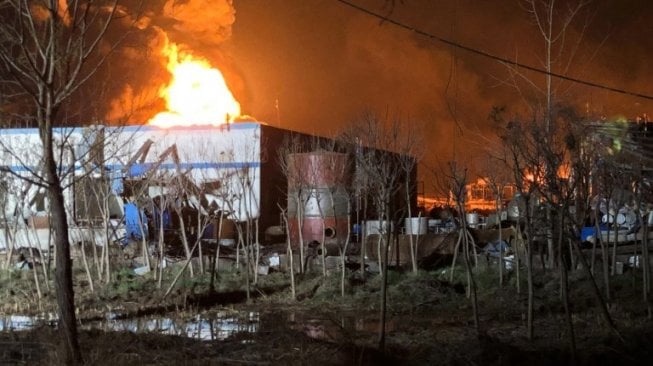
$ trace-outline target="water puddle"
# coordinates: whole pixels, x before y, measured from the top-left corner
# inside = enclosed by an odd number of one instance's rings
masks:
[[[78,325],[79,329],[86,330],[121,331],[126,331],[136,333],[152,333],[181,336],[206,341],[225,340],[236,334],[243,333],[255,333],[259,331],[260,319],[258,312],[219,312],[210,316],[197,315],[192,318],[157,317],[121,318],[112,313],[107,315],[107,319],[103,320],[83,321]],[[0,316],[0,331],[21,331],[33,329],[42,326],[55,326],[57,321],[56,316],[48,314],[36,316],[12,315]]]
[[[44,314],[36,316],[12,315],[0,315],[0,332],[9,331],[20,331],[27,330],[46,325],[55,325],[57,320],[56,315],[52,314]]]
[[[80,324],[80,329],[90,330],[94,329],[106,331],[127,331],[135,333],[155,333],[165,335],[183,336],[194,339],[208,341],[221,341],[240,333],[256,333],[259,329],[260,321],[259,312],[243,312],[239,313],[227,312],[220,312],[211,316],[198,315],[189,319],[185,318],[163,317],[159,316],[148,318],[111,319]]]
[[[154,333],[156,334],[181,336],[204,341],[224,341],[235,335],[275,332],[285,329],[301,332],[314,339],[329,341],[340,339],[345,334],[370,335],[378,333],[379,323],[377,319],[364,319],[348,314],[344,315],[320,316],[312,313],[280,312],[262,314],[257,311],[235,311],[231,310],[208,314],[199,314],[191,317],[157,316],[125,318],[116,313],[107,313],[105,319],[80,321],[78,328],[84,330],[98,330],[110,332]],[[56,326],[57,320],[55,314],[44,314],[36,316],[13,315],[0,315],[0,331],[22,331],[34,329],[43,326]],[[385,326],[389,332],[396,326],[392,318]]]

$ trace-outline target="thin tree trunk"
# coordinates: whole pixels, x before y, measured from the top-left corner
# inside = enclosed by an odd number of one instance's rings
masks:
[[[527,246],[526,250],[527,258],[527,282],[528,292],[527,325],[527,329],[528,339],[532,341],[534,334],[534,328],[533,324],[534,320],[534,298],[533,275],[533,238],[531,217],[532,217],[529,199],[525,200],[527,214],[525,224],[526,224]]]
[[[411,261],[412,269],[413,273],[417,273],[418,269],[417,264],[417,253],[416,244],[414,241],[412,230],[412,211],[410,201],[410,194],[409,179],[406,179],[404,188],[406,195],[407,215],[409,222],[409,226],[412,232],[408,233],[410,255],[411,253]],[[418,234],[419,232],[419,214],[418,216]]]
[[[216,243],[216,248],[215,253],[213,257],[213,265],[211,269],[210,291],[215,292],[215,280],[216,274],[218,270],[219,255],[220,247],[220,240],[222,233],[222,223],[224,216],[223,211],[220,211],[220,216],[219,216],[217,232]]]
[[[167,297],[170,293],[176,284],[183,273],[189,265],[191,262],[192,258],[192,254],[198,246],[200,241],[196,241],[196,242],[192,249],[190,250],[191,256],[187,257],[187,258],[184,264],[175,277],[165,293],[164,292],[163,298]]]
[[[202,248],[202,236],[203,232],[202,227],[207,225],[203,225],[202,220],[201,210],[199,208],[197,211],[197,225],[196,240],[196,244],[199,243],[198,246],[198,253],[200,269],[200,273],[203,275],[205,273],[204,264],[204,258]]]
[[[361,247],[360,254],[360,270],[362,278],[365,278],[365,274],[366,274],[365,270],[366,254],[367,256],[366,250],[367,234],[367,221],[361,222],[358,223],[362,225],[359,229],[361,234],[361,238],[359,238]],[[366,215],[367,209],[367,195],[363,200],[363,214],[366,219],[365,213]]]
[[[648,240],[649,230],[647,216],[643,223],[643,227],[642,229],[643,233],[642,246],[642,256],[643,278],[643,284],[642,288],[643,292],[643,300],[646,305],[647,309],[647,314],[649,319],[653,316],[652,312],[651,305],[649,301],[650,285],[650,268]]]
[[[570,268],[573,272],[576,268],[577,266],[577,260],[573,252],[573,246],[571,240],[572,239],[568,239],[568,247],[570,258]]]
[[[102,266],[99,261],[97,248],[97,244],[95,239],[95,235],[93,235],[93,247],[92,247],[94,272],[96,273],[98,281],[103,281],[102,270]],[[100,194],[94,186],[91,190],[92,190],[93,196],[98,207],[103,204],[100,199]],[[86,197],[86,199],[90,199],[90,194],[87,190],[86,184],[81,184],[83,197]],[[94,225],[87,208],[84,213],[85,213],[89,229]],[[102,252],[102,263],[104,263],[104,257]],[[88,170],[85,174],[91,174]]]
[[[164,231],[164,221],[163,223],[165,213],[164,208],[165,206],[163,197],[161,200],[161,207],[159,207],[159,235],[158,240],[159,252],[158,275],[158,281],[157,288],[160,289],[162,288],[162,284],[163,270],[165,264]]]
[[[383,268],[385,267],[385,263],[383,259],[384,258],[384,254],[382,250],[383,248],[384,240],[383,235],[386,235],[381,233],[379,235],[378,233],[377,244],[377,259],[379,269],[379,273],[383,273]]]
[[[638,181],[636,185],[635,198],[635,212],[639,221],[640,221],[642,226],[640,230],[642,234],[641,249],[641,260],[637,262],[637,238],[635,238],[635,248],[633,257],[638,267],[641,261],[642,273],[642,291],[643,301],[647,309],[647,315],[650,320],[651,316],[651,306],[648,301],[649,289],[649,263],[648,240],[648,212],[643,213],[641,210],[642,205],[641,203],[642,199],[641,184],[642,179],[640,170],[640,174],[637,178]],[[638,233],[636,231],[635,236],[636,237]]]
[[[89,287],[92,294],[94,291],[94,287],[92,275],[89,267],[85,250],[85,246],[83,242],[80,244],[82,259],[84,267],[87,277],[89,283]],[[92,243],[93,246],[96,243]]]
[[[65,364],[82,364],[82,359],[78,341],[76,322],[72,273],[72,262],[70,256],[70,244],[68,236],[68,226],[63,194],[59,178],[57,174],[57,168],[52,151],[52,138],[43,138],[45,146],[45,157],[48,181],[48,192],[50,203],[51,221],[54,229],[56,257],[55,281],[57,296],[59,322],[58,327],[63,345],[61,355]]]
[[[388,260],[389,246],[390,240],[392,240],[392,234],[390,229],[388,229],[386,234],[386,240],[384,241],[383,252],[383,269],[381,272],[382,277],[381,292],[380,326],[379,334],[378,347],[381,352],[385,352],[386,334],[386,326],[387,304],[387,279],[389,263]],[[394,240],[398,240],[398,236],[396,234]]]
[[[602,255],[604,287],[606,299],[606,301],[611,301],[610,276],[609,268],[609,264],[608,243],[603,241],[601,232],[599,230],[600,243]],[[608,229],[608,233],[610,232]],[[609,234],[608,239],[609,241]]]
[[[305,257],[306,255],[304,246],[303,233],[303,215],[304,215],[302,207],[303,203],[301,195],[301,190],[297,194],[297,217],[298,237],[300,253],[300,273],[304,273],[305,265]]]
[[[186,234],[184,216],[183,218],[182,210],[178,209],[176,209],[179,219],[181,235],[182,242],[186,256],[187,260],[191,258],[191,253]],[[192,263],[190,263],[189,267],[189,271],[191,278],[194,278],[194,272]]]
[[[418,233],[416,236],[414,245],[415,257],[415,268],[414,272],[418,272],[419,270],[419,259],[418,261],[419,254],[420,234],[418,229]],[[419,212],[418,215],[418,222],[421,223],[421,212]],[[428,222],[426,228],[428,232]],[[420,224],[418,224],[418,228],[420,227]]]
[[[521,285],[520,264],[521,266],[520,259],[521,255],[520,254],[520,248],[517,248],[517,249],[514,254],[515,260],[514,269],[515,267],[516,275],[516,290],[518,295],[521,294]],[[521,245],[522,248],[525,248],[525,244],[522,238],[518,240],[516,240],[516,245]]]
[[[472,249],[472,253],[474,256],[474,268],[477,269],[478,267],[478,255],[476,249],[475,241],[472,236],[470,231],[466,229],[465,232],[467,236],[468,240],[468,243]]]
[[[461,230],[459,230],[458,233],[458,238],[456,244],[454,248],[454,252],[451,267],[449,279],[449,282],[453,282],[453,280],[457,258],[463,238],[463,234]]]
[[[245,270],[246,290],[246,299],[248,303],[250,300],[250,267],[249,252],[250,248],[245,243],[246,238],[244,236],[243,229],[238,225],[238,231],[239,241],[244,252],[244,260],[245,264],[244,266]],[[249,222],[249,221],[245,223],[247,231]]]
[[[290,236],[286,235],[287,248],[287,252],[289,267],[291,287],[291,299],[294,300],[296,299],[296,294],[295,277],[294,273],[295,269],[294,264],[294,256],[291,243]],[[288,218],[286,212],[282,211],[282,217],[287,229],[288,225]]]
[[[618,241],[619,234],[618,230],[619,230],[617,223],[617,219],[616,214],[613,219],[614,236],[612,248],[611,259],[611,274],[613,277],[616,273],[616,252]]]
[[[101,281],[104,279],[104,274],[105,260],[106,250],[108,249],[107,245],[103,245],[100,253],[98,274],[98,280]]]
[[[255,247],[255,253],[256,251],[255,260],[255,265],[254,274],[255,272],[254,284],[258,284],[258,267],[260,259],[260,245],[258,233],[259,231],[258,222],[258,218],[254,218],[254,225]]]
[[[104,243],[106,248],[105,255],[105,283],[107,284],[111,282],[111,278],[110,259],[110,244],[108,241]]]
[[[458,209],[461,220],[460,236],[462,237],[463,256],[468,284],[467,285],[467,296],[470,300],[472,304],[473,317],[475,330],[479,335],[479,325],[477,295],[476,285],[471,264],[470,251],[470,247],[474,248],[475,245],[474,241],[467,227],[466,214],[462,201],[457,201]],[[475,249],[474,250],[474,256],[476,254]]]
[[[251,299],[250,282],[250,267],[251,269],[250,261],[251,263],[250,255],[251,243],[250,239],[251,227],[250,228],[251,222],[249,216],[246,225],[246,233],[248,234],[246,238],[244,238],[246,242],[247,246],[245,249],[245,258],[246,266],[245,264],[246,272],[245,270],[246,288],[246,294],[247,302],[249,303]]]
[[[595,267],[596,257],[597,241],[599,240],[598,235],[597,235],[592,243],[591,259],[590,268],[591,272],[594,274],[595,272],[594,265]]]
[[[37,292],[38,299],[39,301],[39,306],[42,298],[42,294],[39,281],[38,272],[36,266],[36,262],[33,249],[32,250],[31,240],[28,245],[29,250],[30,254],[30,258],[32,262],[32,267],[31,269]]]
[[[45,254],[42,249],[41,246],[40,241],[37,246],[37,248],[39,255],[41,259],[41,266],[43,273],[45,286],[48,291],[50,290],[49,278],[48,269],[48,262],[47,262]]]
[[[321,258],[322,273],[323,277],[327,277],[326,258],[326,243],[325,245],[326,237],[326,232],[325,234],[326,227],[325,218],[321,207],[319,198],[317,199],[318,203],[318,206],[321,218],[323,219],[321,220],[322,226],[322,231],[320,247],[321,249]]]
[[[474,244],[468,241],[468,238],[463,240],[464,249],[464,253],[465,265],[467,273],[468,281],[468,288],[470,295],[470,299],[472,303],[474,326],[477,334],[480,334],[479,321],[478,307],[477,298],[477,292],[476,285],[471,265],[470,257],[470,253],[469,246]],[[462,229],[466,231],[466,228]]]
[[[565,317],[569,334],[569,343],[572,360],[572,365],[576,365],[576,353],[577,355],[574,327],[571,312],[569,305],[568,282],[568,275],[566,263],[564,260],[564,254],[562,246],[564,239],[563,235],[564,231],[564,217],[565,219],[564,211],[567,208],[563,206],[563,210],[559,214],[558,250],[559,256],[558,260],[560,269],[561,283],[561,296],[565,312]],[[571,240],[569,240],[570,250],[571,248]],[[571,257],[570,260],[573,264],[573,260]]]
[[[106,284],[110,283],[111,279],[110,258],[110,242],[111,244],[109,229],[110,221],[109,214],[108,195],[105,194],[105,198],[102,203],[103,203],[102,208],[103,206],[102,212],[103,220],[103,232],[105,241],[105,245],[107,249],[106,252],[106,273],[105,282]]]
[[[348,214],[347,219],[347,227],[348,229],[344,247],[341,253],[341,271],[342,269],[341,276],[341,296],[344,297],[345,295],[345,290],[346,268],[346,255],[348,247],[350,241],[351,231],[351,216],[352,215]]]
[[[4,262],[3,269],[7,270],[11,264],[12,255],[13,255],[14,246],[15,230],[18,220],[15,220],[15,225],[10,225],[6,215],[3,209],[3,213],[2,217],[4,226],[5,227],[4,234],[5,243],[7,243],[6,257]]]
[[[609,266],[610,259],[609,258],[609,251],[610,235],[611,231],[608,227],[606,240],[603,240],[603,235],[601,230],[599,221],[600,201],[599,201],[595,209],[595,225],[597,236],[597,240],[599,240],[600,245],[601,249],[602,261],[603,274],[605,297],[606,295],[606,301],[611,301],[610,277]],[[609,209],[610,197],[605,198],[608,211]],[[609,217],[609,210],[608,212],[608,219]]]
[[[504,277],[503,271],[504,271],[503,245],[502,229],[501,220],[501,214],[499,202],[499,190],[497,190],[497,199],[495,205],[496,209],[497,225],[499,233],[499,287],[501,288],[503,287]]]
[[[547,203],[546,212],[546,219],[547,225],[546,232],[547,240],[548,262],[547,264],[550,269],[553,269],[555,265],[553,231],[551,226],[553,222],[552,215],[552,210],[549,203]],[[549,130],[547,121],[547,135]],[[551,81],[546,81],[549,83]]]

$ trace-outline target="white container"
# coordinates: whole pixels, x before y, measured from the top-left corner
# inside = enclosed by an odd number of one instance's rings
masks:
[[[405,233],[408,235],[425,235],[428,230],[428,218],[424,217],[414,217],[410,218],[405,218]]]
[[[616,262],[615,265],[615,270],[616,274],[621,275],[624,273],[624,263],[622,262]]]
[[[142,276],[150,272],[150,267],[148,266],[142,266],[140,267],[134,268],[134,270],[133,270],[136,275]]]
[[[364,227],[365,229],[364,234],[365,236],[377,234],[387,234],[388,230],[392,231],[393,225],[387,221],[373,220],[369,220],[364,222]]]
[[[602,222],[605,223],[610,223],[610,224],[614,223],[614,215],[604,214],[602,218]]]
[[[231,247],[235,245],[235,239],[219,239],[218,243],[220,244],[218,245],[224,246]]]
[[[467,224],[471,227],[476,227],[479,223],[479,217],[478,213],[473,212],[471,213],[467,213],[466,216]]]

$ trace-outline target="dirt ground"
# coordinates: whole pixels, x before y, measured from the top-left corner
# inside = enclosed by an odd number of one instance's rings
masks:
[[[391,272],[389,276],[387,338],[385,350],[380,352],[377,345],[379,322],[379,276],[371,276],[364,280],[352,274],[348,278],[345,297],[341,297],[339,275],[322,278],[320,274],[300,276],[296,300],[290,300],[287,275],[278,273],[262,277],[247,302],[241,276],[222,273],[216,293],[209,293],[206,278],[184,279],[173,293],[164,299],[155,281],[133,276],[127,270],[116,274],[116,282],[90,293],[81,276],[76,281],[76,300],[80,324],[105,317],[108,312],[117,313],[124,318],[167,316],[190,317],[200,314],[209,317],[217,311],[249,311],[259,313],[257,331],[237,333],[223,341],[207,341],[150,332],[138,333],[97,330],[80,330],[80,342],[86,363],[94,365],[240,365],[244,364],[317,365],[530,365],[571,364],[570,339],[559,294],[559,279],[553,273],[537,274],[535,284],[535,338],[531,341],[527,340],[525,283],[521,284],[522,294],[516,293],[516,276],[509,275],[503,287],[497,287],[497,273],[489,269],[476,274],[479,291],[479,333],[474,328],[470,301],[466,296],[464,275],[457,273],[453,282],[449,282],[447,271],[441,270],[416,273]],[[571,303],[577,352],[576,363],[581,365],[648,364],[653,354],[653,323],[641,298],[640,280],[636,271],[612,278],[613,299],[609,306],[610,313],[620,332],[621,339],[609,331],[601,317],[587,279],[577,272],[571,276]],[[0,331],[0,364],[48,365],[57,363],[57,333],[53,326],[43,325],[28,331]],[[54,310],[53,296],[50,292],[39,303],[34,301],[28,275],[2,274],[3,314],[37,314]]]

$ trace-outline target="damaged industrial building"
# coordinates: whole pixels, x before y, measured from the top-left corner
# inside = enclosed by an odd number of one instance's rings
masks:
[[[222,246],[224,256],[240,257],[238,248],[270,249],[265,254],[285,256],[285,244],[288,240],[294,249],[307,250],[301,255],[339,255],[347,241],[360,242],[366,234],[379,234],[378,220],[371,203],[363,208],[362,199],[351,190],[358,168],[354,154],[364,149],[378,153],[386,159],[399,154],[356,146],[352,148],[335,140],[289,131],[257,122],[240,122],[213,126],[193,126],[164,128],[153,126],[93,126],[55,129],[55,153],[62,182],[71,242],[79,249],[81,243],[119,247],[137,260],[131,265],[141,268],[149,255],[176,258],[206,256]],[[2,149],[2,181],[3,223],[0,234],[0,250],[31,249],[48,253],[53,244],[49,224],[47,194],[38,180],[41,175],[41,142],[37,128],[0,129],[0,145]],[[412,168],[400,179],[409,181],[408,204],[405,191],[394,193],[393,202],[399,205],[409,204],[416,213],[416,171],[414,158],[406,157],[412,160]]]

